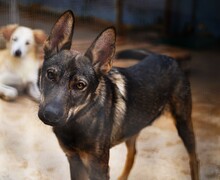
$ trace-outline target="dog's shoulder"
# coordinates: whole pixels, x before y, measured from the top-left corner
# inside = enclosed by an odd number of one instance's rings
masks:
[[[127,93],[126,80],[127,82],[126,76],[122,73],[120,68],[112,68],[108,74],[108,77],[114,87],[114,94],[115,92],[114,102],[115,102],[113,106],[114,110],[113,124],[111,136],[111,145],[114,146],[114,145],[119,143],[118,140],[120,135],[121,127],[122,123],[123,125],[125,114],[126,114],[127,104],[126,106]]]
[[[120,68],[112,68],[108,74],[108,77],[110,80],[115,86],[121,95],[124,97],[126,96],[126,77],[125,75],[121,73]]]

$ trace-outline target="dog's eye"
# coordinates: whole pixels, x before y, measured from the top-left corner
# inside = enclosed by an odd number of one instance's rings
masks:
[[[18,40],[17,37],[12,38],[13,41],[17,41]]]
[[[76,86],[78,90],[82,90],[86,87],[86,83],[82,81],[81,81],[77,83]]]
[[[25,44],[28,45],[31,43],[28,41],[27,40]]]
[[[77,81],[79,82],[74,82],[71,84],[71,88],[77,90],[84,90],[87,85],[86,82],[82,81]]]
[[[47,69],[47,78],[53,81],[56,79],[56,75],[54,70],[53,69],[49,69],[48,71]]]

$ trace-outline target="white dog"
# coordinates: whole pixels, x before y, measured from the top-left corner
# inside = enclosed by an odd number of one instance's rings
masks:
[[[42,45],[46,38],[46,34],[41,30],[33,30],[27,27],[15,25],[9,25],[1,29],[1,32],[7,43],[6,49],[0,51],[0,97],[6,100],[15,100],[21,90],[22,92],[26,91],[34,100],[38,101],[39,97],[39,91],[37,85],[37,79],[39,67],[41,63],[40,59],[39,50],[39,45]]]

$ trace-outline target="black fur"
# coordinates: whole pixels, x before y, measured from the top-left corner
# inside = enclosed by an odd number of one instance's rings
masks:
[[[149,54],[153,54],[153,53],[145,49],[132,49],[134,50],[127,49],[129,50],[124,50],[117,53],[115,57],[117,59],[133,59],[142,60],[148,56]]]

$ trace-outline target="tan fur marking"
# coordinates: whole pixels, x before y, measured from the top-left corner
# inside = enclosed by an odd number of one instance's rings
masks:
[[[89,157],[88,153],[81,151],[79,151],[80,158],[82,161],[85,167],[88,167],[89,165],[89,160],[90,162]]]
[[[138,136],[139,135],[136,135],[132,137],[125,142],[126,143],[127,151],[127,156],[125,165],[122,173],[118,179],[119,180],[127,180],[128,177],[131,170],[133,166],[134,161],[136,152],[136,140]]]
[[[97,96],[95,97],[99,98],[100,103],[103,105],[105,100],[106,94],[106,90],[105,92],[106,87],[105,86],[105,82],[103,78],[101,78],[98,86],[95,93]]]
[[[115,69],[113,69],[110,73],[109,77],[114,85],[115,83],[117,94],[116,92],[117,98],[116,96],[117,101],[115,105],[115,114],[113,126],[112,131],[111,139],[111,143],[112,145],[116,145],[118,143],[116,139],[117,139],[117,137],[120,132],[120,128],[122,123],[124,119],[124,117],[126,110],[126,103],[125,101],[126,97],[126,93],[125,84],[126,86],[125,78]]]
[[[47,36],[44,31],[43,31],[39,29],[34,29],[36,30],[33,30],[34,37],[37,44],[43,44],[47,37]]]
[[[67,122],[68,120],[71,116],[71,115],[75,115],[76,114],[85,107],[88,103],[91,96],[91,94],[89,94],[86,99],[84,103],[80,105],[79,105],[76,107],[70,109],[68,113]]]
[[[2,33],[4,38],[8,41],[10,40],[11,36],[18,26],[18,24],[11,24],[9,25],[8,25],[4,27],[0,30]]]

